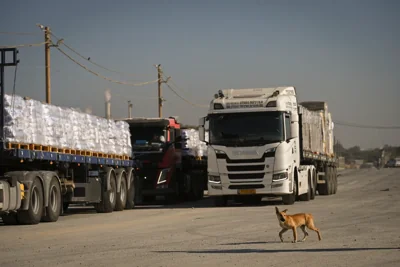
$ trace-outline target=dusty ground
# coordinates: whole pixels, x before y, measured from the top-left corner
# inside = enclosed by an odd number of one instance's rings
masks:
[[[81,209],[61,218],[57,223],[46,224],[42,223],[36,226],[0,226],[0,266],[125,266],[277,266],[285,266],[292,264],[299,266],[400,266],[400,233],[398,229],[400,222],[400,170],[371,170],[349,171],[339,178],[339,188],[336,196],[319,196],[312,202],[298,202],[292,206],[287,206],[289,213],[310,212],[314,214],[316,224],[321,230],[323,240],[319,242],[316,233],[309,231],[310,235],[306,242],[294,244],[290,243],[292,235],[289,231],[285,235],[285,243],[280,243],[278,236],[279,227],[274,212],[274,205],[284,206],[267,200],[262,206],[246,207],[237,205],[224,208],[210,208],[209,200],[178,206],[163,207],[153,206],[139,207],[135,210],[108,214],[97,214],[89,210]],[[299,231],[299,239],[303,235]]]

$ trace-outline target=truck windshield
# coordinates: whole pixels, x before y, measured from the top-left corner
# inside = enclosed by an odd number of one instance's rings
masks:
[[[218,114],[209,115],[209,120],[210,144],[215,145],[237,146],[256,145],[263,145],[269,143],[279,142],[284,140],[284,129],[283,112],[270,112],[252,112],[240,113]]]
[[[140,127],[130,126],[131,140],[133,151],[150,150],[159,150],[159,148],[165,144],[165,140],[166,130],[162,127]]]

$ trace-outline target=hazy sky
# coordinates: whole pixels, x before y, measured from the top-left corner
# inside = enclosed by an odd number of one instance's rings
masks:
[[[14,35],[0,34],[0,46],[43,42],[43,34],[35,24],[40,23],[49,26],[56,36],[64,38],[66,43],[95,62],[111,69],[133,74],[129,75],[117,74],[103,70],[80,58],[65,47],[60,48],[91,69],[115,80],[139,82],[158,79],[154,64],[162,64],[165,74],[171,76],[181,95],[198,104],[208,104],[217,90],[223,88],[249,88],[288,85],[296,86],[300,100],[322,100],[327,101],[334,120],[369,125],[400,125],[400,30],[400,1],[390,1],[284,1],[250,0],[244,1],[160,1],[115,1],[95,0],[44,1],[2,0],[1,5],[0,32],[31,32],[39,35]],[[125,86],[108,82],[82,69],[52,47],[51,57],[52,102],[58,105],[78,107],[82,109],[91,108],[95,114],[104,116],[104,91],[109,87],[112,92],[112,113],[114,117],[127,116],[127,100],[133,100],[134,116],[157,117],[157,84],[137,87]],[[20,48],[16,90],[17,94],[45,101],[44,47]],[[363,148],[380,146],[385,144],[400,145],[400,130],[381,130],[349,128],[337,125],[334,134],[346,146],[359,145]],[[198,118],[206,114],[206,109],[191,106],[174,95],[167,87],[162,86],[165,99],[164,116],[177,115],[186,123],[197,123]],[[10,68],[6,71],[7,93],[12,92],[14,70]]]

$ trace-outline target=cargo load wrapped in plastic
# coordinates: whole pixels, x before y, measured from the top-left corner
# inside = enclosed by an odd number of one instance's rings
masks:
[[[182,129],[181,133],[183,138],[188,140],[182,142],[182,148],[184,155],[188,155],[196,157],[202,157],[207,155],[207,146],[205,142],[200,141],[199,136],[199,131],[195,129]],[[208,132],[206,132],[205,135],[206,140],[208,140]]]
[[[333,136],[333,123],[331,117],[331,115],[328,111],[328,107],[326,102],[305,102],[300,104],[300,111],[302,114],[302,127],[303,149],[310,152],[327,155],[333,155],[334,152],[333,147],[334,143]]]
[[[117,122],[81,112],[77,109],[61,107],[42,103],[36,100],[28,99],[26,100],[17,95],[11,95],[5,94],[5,141],[8,143],[30,144],[61,149],[79,150],[122,156],[131,156],[131,143],[129,126],[126,122],[120,121]]]

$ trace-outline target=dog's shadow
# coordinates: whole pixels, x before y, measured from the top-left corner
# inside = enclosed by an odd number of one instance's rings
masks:
[[[266,244],[278,244],[283,242],[277,241],[254,241],[252,242],[238,242],[228,243],[220,244],[218,245],[225,246],[230,246],[245,245],[249,245]]]

